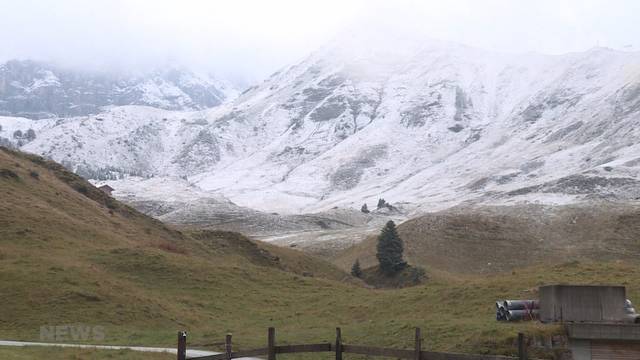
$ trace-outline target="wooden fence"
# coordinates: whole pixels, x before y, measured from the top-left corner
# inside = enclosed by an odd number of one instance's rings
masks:
[[[412,360],[527,360],[524,337],[522,333],[518,333],[518,357],[448,353],[426,351],[422,350],[422,338],[420,328],[416,328],[414,349],[399,349],[343,344],[340,327],[336,329],[336,338],[335,343],[325,343],[294,345],[275,345],[275,328],[271,327],[268,331],[267,347],[250,350],[238,351],[233,351],[231,334],[227,335],[225,341],[225,352],[220,354],[188,358],[192,360],[228,360],[247,357],[267,356],[267,360],[275,360],[278,354],[325,352],[335,352],[335,360],[341,360],[344,353]],[[186,351],[187,347],[186,332],[178,332],[178,345],[177,360],[187,360]]]

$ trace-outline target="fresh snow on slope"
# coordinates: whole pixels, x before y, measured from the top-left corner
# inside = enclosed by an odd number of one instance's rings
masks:
[[[87,71],[66,69],[49,63],[30,61],[12,60],[0,65],[0,115],[20,116],[35,119],[51,117],[66,117],[100,113],[101,107],[115,105],[144,105],[173,110],[199,110],[212,107],[231,100],[237,96],[238,92],[230,82],[219,79],[211,74],[194,72],[180,67],[174,66],[131,73],[121,73],[114,71]]]
[[[283,69],[231,102],[209,110],[187,112],[162,110],[139,106],[113,107],[98,115],[64,119],[53,126],[41,126],[36,139],[23,146],[24,150],[39,153],[87,173],[89,177],[98,170],[157,177],[183,176],[203,191],[223,195],[237,205],[260,210],[295,213],[321,211],[337,207],[359,207],[365,202],[373,206],[380,197],[418,211],[431,211],[461,204],[535,201],[563,203],[599,198],[628,201],[640,198],[640,53],[614,51],[602,48],[558,56],[534,54],[502,54],[435,40],[411,41],[385,34],[376,39],[363,39],[359,34],[332,42],[298,64]]]

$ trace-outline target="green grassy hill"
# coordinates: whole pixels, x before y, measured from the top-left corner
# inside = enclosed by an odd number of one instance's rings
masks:
[[[0,296],[3,311],[0,317],[0,339],[39,341],[40,326],[75,324],[104,326],[107,344],[158,346],[175,346],[176,331],[189,330],[189,345],[220,350],[225,333],[232,332],[238,349],[265,346],[267,326],[276,326],[278,343],[333,341],[335,326],[342,326],[345,341],[359,344],[412,348],[414,326],[423,327],[425,349],[445,351],[513,354],[515,333],[524,330],[531,335],[559,331],[554,327],[533,324],[504,324],[495,322],[493,303],[498,298],[534,298],[536,286],[559,282],[627,284],[631,299],[640,302],[640,287],[636,284],[640,269],[635,261],[571,262],[557,265],[521,268],[515,271],[486,276],[445,272],[431,273],[426,284],[398,290],[378,290],[366,288],[332,265],[292,250],[253,242],[238,234],[218,232],[178,232],[108,197],[83,180],[55,164],[36,157],[1,149],[0,156]],[[10,359],[28,358],[43,351],[36,349],[0,349],[0,357]],[[47,358],[83,358],[83,351],[59,350],[48,352]],[[128,358],[149,358],[127,353]]]
[[[266,303],[284,288],[303,289],[308,280],[324,284],[328,280],[355,282],[350,276],[328,263],[298,252],[252,241],[236,233],[204,231],[185,233],[179,232],[116,201],[59,165],[34,156],[2,149],[0,153],[0,246],[0,281],[3,285],[0,300],[6,310],[0,320],[0,338],[38,340],[40,326],[76,323],[105,325],[110,329],[108,339],[121,343],[158,344],[160,339],[172,339],[174,331],[195,324],[213,326],[212,321],[222,321],[231,314],[251,315],[246,306],[259,299]]]

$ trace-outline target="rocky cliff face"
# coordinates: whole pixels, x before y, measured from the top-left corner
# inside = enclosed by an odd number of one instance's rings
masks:
[[[142,74],[121,74],[113,72],[93,72],[69,70],[42,62],[12,60],[0,66],[0,115],[33,118],[67,117],[100,113],[100,107],[112,105],[145,105],[174,110],[191,110],[202,109],[219,105],[227,99],[234,96],[235,91],[231,85],[207,75],[199,75],[183,69],[175,68],[160,69]]]
[[[270,211],[312,211],[374,203],[381,196],[391,202],[413,204],[418,211],[442,208],[462,203],[541,201],[566,203],[592,197],[634,201],[640,194],[640,54],[599,48],[560,56],[499,54],[455,44],[433,41],[410,42],[387,34],[376,41],[349,36],[324,47],[300,63],[281,70],[229,103],[208,111],[178,112],[136,107],[115,108],[96,116],[40,121],[36,139],[24,145],[24,149],[92,170],[111,168],[119,172],[158,176],[182,175],[202,189],[223,194],[239,205]]]

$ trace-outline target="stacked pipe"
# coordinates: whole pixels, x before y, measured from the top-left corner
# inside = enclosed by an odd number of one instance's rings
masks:
[[[501,321],[530,321],[539,319],[539,304],[538,300],[500,300],[496,302],[496,320]]]

